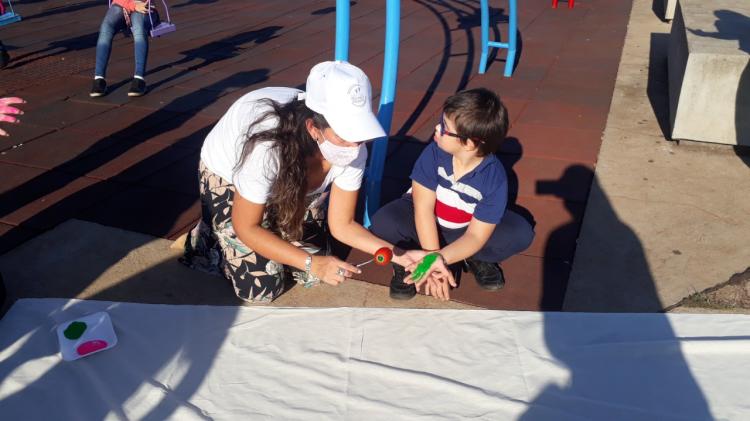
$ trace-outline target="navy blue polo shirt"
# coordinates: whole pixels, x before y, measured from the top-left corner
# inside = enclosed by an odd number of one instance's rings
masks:
[[[410,177],[414,181],[436,193],[435,215],[439,224],[443,227],[450,229],[466,228],[473,217],[485,223],[497,224],[501,221],[507,205],[508,185],[506,172],[501,162],[493,155],[486,156],[477,167],[456,181],[453,176],[452,156],[438,147],[435,142],[431,142],[424,150],[416,162]]]

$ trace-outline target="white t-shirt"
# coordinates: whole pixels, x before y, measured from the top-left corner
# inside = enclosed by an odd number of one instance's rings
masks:
[[[272,149],[273,142],[261,142],[256,144],[253,150],[239,170],[234,173],[234,168],[239,159],[249,126],[270,108],[257,101],[261,99],[269,98],[281,103],[286,103],[297,97],[302,91],[291,88],[268,87],[253,91],[241,97],[233,104],[207,136],[201,149],[201,159],[207,168],[227,181],[231,182],[242,197],[254,203],[263,204],[267,202],[271,187],[279,170],[279,163],[276,151]],[[333,166],[330,170],[321,186],[308,194],[312,195],[326,191],[332,182],[342,190],[352,191],[360,189],[367,158],[367,149],[362,145],[358,157],[347,167]],[[253,128],[253,134],[273,127],[279,122],[275,118],[264,121]]]

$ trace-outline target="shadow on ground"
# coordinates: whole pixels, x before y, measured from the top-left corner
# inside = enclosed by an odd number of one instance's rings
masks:
[[[549,419],[549,408],[570,408],[570,413],[581,414],[605,411],[614,418],[633,416],[641,408],[656,408],[651,402],[669,402],[668,409],[670,416],[682,416],[694,419],[711,419],[711,413],[703,394],[679,348],[669,350],[673,355],[668,375],[643,373],[646,377],[637,382],[632,381],[632,372],[619,366],[592,367],[586,356],[571,352],[566,347],[565,333],[557,326],[561,319],[548,317],[545,312],[544,325],[545,341],[555,358],[569,370],[571,377],[564,385],[550,384],[532,400],[531,408],[521,419],[528,420]],[[635,233],[619,219],[607,196],[589,168],[574,165],[567,168],[560,181],[538,181],[537,190],[539,194],[559,196],[562,200],[566,178],[588,176],[593,178],[584,229],[588,228],[587,243],[580,246],[575,259],[592,259],[604,261],[599,267],[607,268],[605,272],[584,274],[586,283],[579,282],[569,287],[568,292],[574,287],[574,302],[569,295],[565,307],[572,311],[593,312],[655,312],[663,308],[656,291],[654,281],[640,241]],[[621,339],[633,335],[638,337],[644,333],[662,344],[678,340],[667,317],[649,318],[649,323],[641,325],[623,324],[613,335]],[[566,237],[579,226],[571,211],[571,221],[555,229],[546,243],[547,254],[556,246],[556,242]],[[597,397],[600,393],[605,397],[610,387],[605,385],[618,385],[623,388],[619,405],[600,406],[604,400]],[[603,281],[609,273],[626,272],[629,285],[614,287]],[[554,278],[545,258],[545,290],[551,286],[546,281]],[[615,254],[611,254],[598,244],[618,244]],[[600,345],[607,346],[606,337]],[[592,323],[597,319],[592,314]]]

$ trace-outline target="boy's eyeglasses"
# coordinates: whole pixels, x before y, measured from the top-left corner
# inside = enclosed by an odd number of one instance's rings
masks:
[[[448,135],[448,136],[457,138],[461,139],[464,137],[459,135],[458,134],[447,131],[447,125],[445,121],[445,114],[441,112],[440,123],[440,134],[441,136]]]

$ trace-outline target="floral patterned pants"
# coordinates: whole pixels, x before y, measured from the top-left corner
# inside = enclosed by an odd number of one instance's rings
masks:
[[[185,244],[184,254],[180,261],[191,268],[225,277],[232,282],[236,295],[243,300],[251,302],[269,302],[283,293],[286,281],[291,273],[302,284],[304,275],[295,269],[286,267],[259,254],[247,246],[237,237],[232,224],[231,214],[235,189],[234,185],[209,170],[201,160],[199,169],[202,218],[191,231]],[[328,253],[327,228],[325,222],[325,213],[327,193],[308,197],[302,240],[290,243],[313,254],[324,247]],[[265,214],[262,226],[267,229],[270,225]]]

